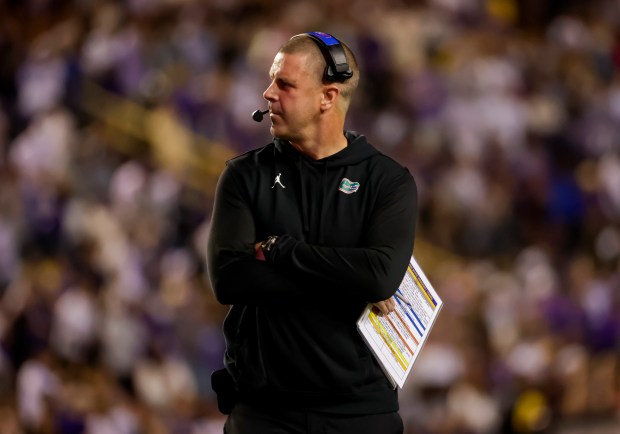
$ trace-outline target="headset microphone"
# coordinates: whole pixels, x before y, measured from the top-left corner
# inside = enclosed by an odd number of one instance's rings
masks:
[[[252,119],[257,122],[262,122],[264,115],[270,111],[268,109],[263,111],[261,111],[260,109],[255,111],[252,114]]]

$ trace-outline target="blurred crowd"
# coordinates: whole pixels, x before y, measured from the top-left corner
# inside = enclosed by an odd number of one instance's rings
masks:
[[[267,125],[251,121],[251,111],[267,106],[262,97],[275,51],[291,35],[320,28],[348,42],[362,67],[361,88],[352,105],[347,127],[367,134],[372,143],[411,169],[419,188],[419,218],[415,254],[446,305],[400,397],[407,434],[578,433],[619,433],[620,415],[620,4],[617,0],[569,1],[487,0],[333,0],[299,1],[239,0],[0,0],[0,369],[0,433],[91,434],[221,433],[224,418],[216,409],[209,383],[210,372],[222,366],[223,342],[220,325],[228,309],[215,303],[206,276],[204,258],[214,184],[227,158],[270,141]]]

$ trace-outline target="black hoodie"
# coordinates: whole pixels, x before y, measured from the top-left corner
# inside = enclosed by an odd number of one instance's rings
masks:
[[[346,414],[368,414],[397,411],[397,396],[357,331],[356,322],[366,303],[389,299],[401,282],[413,249],[417,200],[415,183],[408,170],[378,151],[361,135],[347,131],[348,146],[332,156],[319,160],[313,160],[301,154],[287,142],[276,139],[270,144],[229,161],[218,182],[208,249],[209,274],[218,302],[232,305],[224,325],[227,348],[225,359],[226,367],[235,379],[242,399],[258,404]],[[272,234],[280,237],[265,261],[255,260],[254,245]]]

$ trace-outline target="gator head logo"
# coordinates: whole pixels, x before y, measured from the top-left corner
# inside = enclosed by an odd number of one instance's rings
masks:
[[[358,190],[360,186],[360,182],[354,182],[350,180],[347,178],[343,178],[341,181],[338,189],[346,194],[350,194],[354,193]]]

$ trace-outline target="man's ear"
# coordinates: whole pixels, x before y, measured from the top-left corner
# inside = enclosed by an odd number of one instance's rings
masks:
[[[333,85],[326,85],[323,90],[323,95],[321,101],[321,109],[326,110],[334,106],[338,97],[340,90],[337,86]]]

